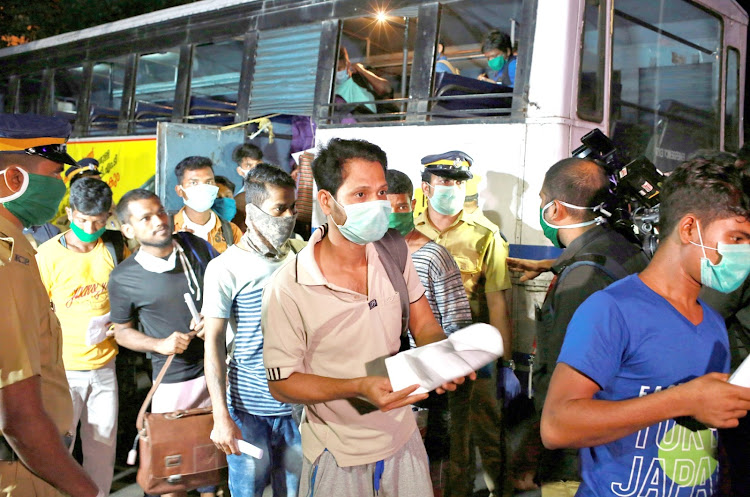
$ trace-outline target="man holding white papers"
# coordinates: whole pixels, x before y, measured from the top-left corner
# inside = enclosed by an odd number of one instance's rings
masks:
[[[433,497],[426,453],[409,404],[426,398],[428,394],[412,395],[418,384],[394,392],[389,379],[373,371],[378,360],[398,352],[405,308],[409,311],[409,328],[418,346],[446,339],[433,314],[401,236],[390,234],[385,238],[402,244],[405,258],[399,265],[385,250],[381,256],[375,243],[386,235],[391,207],[387,199],[386,154],[377,146],[361,140],[332,139],[315,160],[313,172],[319,189],[317,199],[330,224],[315,230],[307,246],[291,261],[279,269],[264,291],[262,312],[263,354],[270,393],[281,402],[306,404],[301,429],[303,461],[299,495],[338,496],[363,495]],[[438,390],[455,389],[456,385],[450,382]]]
[[[112,481],[115,458],[118,406],[118,399],[115,360],[118,350],[114,338],[108,336],[110,303],[107,286],[110,274],[117,263],[115,252],[110,250],[101,238],[112,206],[112,192],[109,186],[99,179],[83,178],[71,186],[70,207],[66,208],[71,229],[50,239],[38,248],[37,261],[42,279],[62,328],[63,340],[63,359],[74,408],[74,416],[69,432],[75,434],[80,420],[84,468],[104,494],[108,494]]]
[[[549,449],[568,447],[580,449],[582,482],[576,495],[580,497],[607,495],[626,495],[635,497],[677,495],[718,495],[719,464],[716,428],[735,427],[750,407],[750,389],[727,383],[730,360],[726,327],[720,315],[697,298],[702,285],[727,293],[738,288],[750,272],[750,197],[747,192],[750,179],[733,167],[701,159],[695,159],[676,168],[663,184],[660,203],[659,246],[651,262],[641,273],[624,278],[593,294],[578,307],[571,321],[549,387],[541,421],[541,437]]]

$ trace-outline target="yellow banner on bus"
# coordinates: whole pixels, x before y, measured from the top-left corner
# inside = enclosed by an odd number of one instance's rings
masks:
[[[95,158],[99,163],[99,170],[103,180],[109,185],[113,192],[113,199],[115,203],[127,192],[133,189],[139,188],[152,181],[156,171],[156,139],[154,135],[149,137],[140,137],[85,139],[69,141],[67,145],[68,153],[77,161],[86,158]],[[61,203],[55,224],[62,228],[66,228],[69,223],[64,209],[69,205],[68,197],[69,191]]]

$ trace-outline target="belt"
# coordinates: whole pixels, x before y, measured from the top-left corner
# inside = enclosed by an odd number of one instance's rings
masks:
[[[0,461],[10,462],[19,460],[18,456],[2,434],[0,436]],[[63,445],[67,448],[69,448],[74,438],[70,434],[66,434],[61,437]]]

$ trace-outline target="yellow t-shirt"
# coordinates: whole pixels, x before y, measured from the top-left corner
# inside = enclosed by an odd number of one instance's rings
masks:
[[[50,239],[38,248],[37,259],[41,277],[62,327],[63,341],[62,357],[66,370],[87,370],[98,369],[112,360],[117,353],[117,346],[113,337],[108,338],[96,345],[91,346],[86,344],[86,333],[92,318],[104,315],[110,311],[110,305],[107,287],[110,274],[114,267],[114,262],[110,253],[100,239],[94,249],[87,253],[76,252],[61,245],[60,240],[64,233]]]

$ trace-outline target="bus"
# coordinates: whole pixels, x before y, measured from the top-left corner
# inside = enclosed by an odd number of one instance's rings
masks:
[[[69,149],[75,158],[97,157],[117,197],[149,180],[157,171],[157,130],[166,123],[220,129],[248,121],[245,137],[253,136],[271,161],[290,168],[290,154],[314,147],[334,137],[367,139],[386,150],[390,166],[406,173],[420,186],[420,157],[460,149],[473,157],[480,206],[509,241],[513,257],[545,258],[557,255],[540,231],[538,194],[545,170],[579,146],[581,137],[595,128],[605,132],[626,157],[645,156],[666,174],[698,149],[737,151],[743,142],[743,117],[748,16],[736,0],[382,0],[205,0],[0,50],[0,109],[6,112],[35,112],[68,118],[74,130]],[[477,80],[489,69],[480,45],[485,34],[495,28],[507,34],[517,51],[515,78],[512,87]],[[542,301],[548,280],[540,279],[514,284],[512,309],[516,332],[515,351],[532,351],[534,306]],[[345,94],[337,77],[345,52],[350,67],[359,65],[385,81],[384,88],[354,97]],[[446,57],[458,74],[437,71],[437,56]],[[233,171],[228,155],[222,156],[220,166]],[[260,126],[258,117],[273,124],[273,138],[267,124]]]

